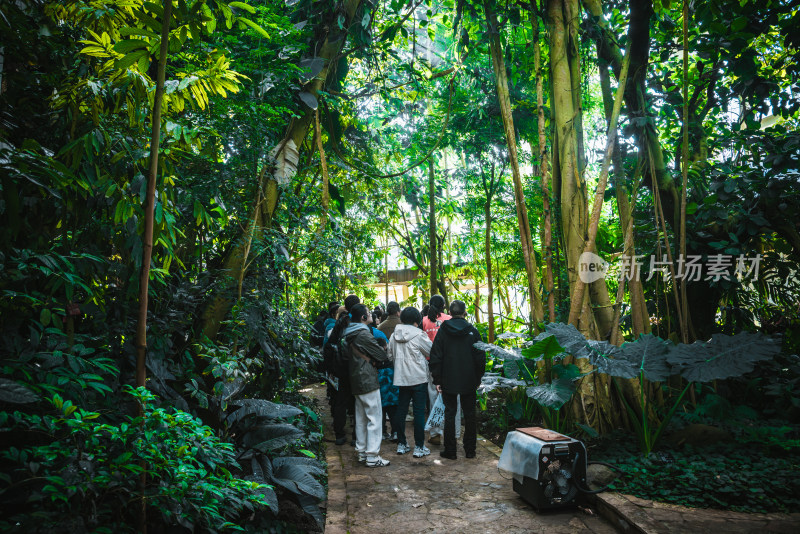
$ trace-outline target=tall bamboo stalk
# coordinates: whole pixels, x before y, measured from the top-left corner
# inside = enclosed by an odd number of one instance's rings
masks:
[[[428,159],[428,176],[429,180],[428,184],[429,200],[429,229],[430,251],[430,268],[429,272],[430,278],[430,294],[432,296],[438,293],[437,276],[437,237],[436,224],[435,201],[435,179],[433,163],[433,158]]]
[[[508,150],[514,185],[516,211],[527,277],[530,303],[532,328],[535,328],[543,320],[544,314],[539,288],[538,271],[533,246],[532,239],[518,160],[516,138],[508,87],[508,83],[497,21],[489,1],[485,0],[484,5],[485,13],[490,33],[490,47],[495,77],[496,89]]]
[[[543,96],[543,79],[541,65],[541,49],[539,41],[540,34],[538,17],[535,13],[532,2],[532,23],[534,30],[534,65],[536,81],[539,164],[542,188],[544,237],[543,242],[543,255],[545,259],[545,290],[547,297],[548,318],[550,322],[555,322],[555,302],[552,249],[552,216],[550,202],[548,157],[546,143]]]
[[[330,203],[329,182],[329,176],[327,162],[322,140],[319,116],[319,108],[316,108],[314,117],[315,137],[320,157],[320,164],[323,181],[322,197],[321,198],[323,214],[320,227],[320,231],[325,228],[328,220],[328,212]]]
[[[144,212],[145,221],[142,239],[142,261],[140,273],[139,304],[135,342],[137,356],[136,361],[136,387],[146,387],[147,316],[148,306],[150,265],[152,258],[155,196],[160,146],[161,113],[163,100],[172,8],[172,0],[165,1],[161,32],[161,38],[152,116],[149,169]],[[147,503],[145,494],[146,480],[146,470],[143,469],[139,479],[140,499],[139,531],[144,534],[147,532],[147,517],[146,513]]]
[[[589,222],[588,235],[584,248],[584,252],[594,252],[598,227],[608,176],[614,146],[617,136],[617,127],[630,61],[630,49],[625,54],[614,101],[614,105],[609,125],[607,144],[592,208],[592,214]],[[569,319],[569,323],[577,326],[582,307],[586,285],[579,275],[572,292]]]
[[[689,13],[688,0],[684,0],[683,6],[683,107],[682,179],[682,188],[680,210],[680,224],[679,247],[680,260],[686,261],[686,210],[688,185],[689,145],[688,71],[688,23]],[[685,273],[680,280],[681,334],[683,343],[689,343],[688,314],[689,316],[686,293],[686,278]]]

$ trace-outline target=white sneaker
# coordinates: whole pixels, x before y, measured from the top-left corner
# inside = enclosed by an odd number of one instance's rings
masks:
[[[382,459],[379,455],[378,457],[374,458],[376,459],[366,461],[366,466],[369,467],[382,467],[390,465],[390,461]]]
[[[409,445],[405,444],[398,444],[397,449],[397,454],[400,455],[404,454],[410,451],[410,449]]]
[[[367,459],[367,456],[365,452],[358,452],[358,462],[361,463],[365,463]]]
[[[423,446],[415,446],[413,454],[413,457],[418,458],[426,456],[430,454],[431,452],[427,447]]]

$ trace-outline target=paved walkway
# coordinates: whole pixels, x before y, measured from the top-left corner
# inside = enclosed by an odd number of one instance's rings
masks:
[[[654,502],[612,492],[604,492],[592,499],[592,507],[537,513],[513,491],[510,475],[497,469],[500,448],[479,437],[476,459],[466,460],[460,448],[458,461],[439,458],[440,447],[429,445],[433,454],[420,459],[396,454],[396,444],[387,441],[382,444],[381,455],[392,464],[383,468],[368,468],[358,463],[351,445],[336,446],[333,442],[332,424],[323,386],[316,386],[302,392],[318,399],[324,427],[329,480],[325,534],[359,534],[440,532],[445,533],[593,533],[686,534],[709,533],[740,534],[800,534],[800,514],[751,514],[690,508]],[[407,436],[413,442],[411,424],[407,423]]]
[[[326,534],[348,533],[357,534],[438,532],[443,533],[550,533],[554,534],[581,533],[611,534],[618,532],[609,522],[598,515],[577,509],[538,514],[513,491],[510,476],[497,470],[498,448],[488,441],[479,439],[476,458],[467,460],[459,449],[459,459],[455,461],[439,458],[440,447],[429,445],[433,454],[422,458],[412,458],[411,453],[396,455],[396,444],[387,441],[382,444],[381,455],[392,464],[383,468],[368,468],[358,463],[353,448],[348,444],[339,447],[333,444],[332,424],[323,387],[315,387],[306,393],[318,399],[324,424],[329,480],[327,508]],[[407,436],[413,436],[411,423],[407,423]]]

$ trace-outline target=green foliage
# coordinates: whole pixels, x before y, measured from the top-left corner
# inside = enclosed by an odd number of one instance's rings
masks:
[[[213,430],[186,412],[156,407],[156,398],[143,389],[127,389],[141,405],[142,415],[128,418],[117,424],[103,423],[103,414],[84,410],[57,394],[49,399],[53,409],[42,415],[19,412],[3,414],[3,430],[24,437],[23,445],[12,447],[1,454],[5,473],[0,495],[6,506],[13,505],[15,511],[3,519],[2,530],[10,532],[101,530],[134,531],[136,507],[127,505],[138,500],[140,475],[146,475],[145,495],[149,514],[157,515],[164,524],[178,524],[188,529],[205,529],[211,531],[242,530],[238,525],[243,514],[252,513],[271,504],[263,495],[271,486],[243,480],[232,475],[231,470],[237,469],[233,445],[219,441]],[[53,441],[43,440],[41,436],[50,436]]]
[[[753,428],[756,437],[752,441],[736,443],[718,443],[703,447],[686,447],[680,450],[664,447],[661,452],[645,457],[637,456],[630,441],[621,436],[610,436],[592,447],[592,459],[612,463],[623,471],[623,477],[611,485],[612,489],[647,499],[693,507],[714,508],[751,513],[791,512],[800,505],[798,480],[793,474],[798,468],[800,459],[795,448],[792,454],[780,456],[764,454],[763,444],[770,434],[769,427]]]
[[[638,405],[636,410],[623,395],[618,395],[626,409],[643,453],[648,454],[655,448],[662,434],[694,382],[703,382],[740,376],[752,370],[755,363],[774,358],[780,349],[774,340],[759,334],[743,332],[735,336],[715,335],[708,343],[680,344],[675,346],[653,335],[643,335],[634,342],[629,342],[618,348],[606,342],[587,340],[574,326],[558,323],[549,323],[545,331],[518,354],[494,345],[483,343],[476,344],[491,354],[505,358],[503,364],[506,381],[493,381],[489,387],[516,387],[520,378],[528,385],[527,395],[540,405],[546,422],[555,430],[563,430],[564,421],[559,416],[560,409],[570,400],[577,389],[574,382],[583,376],[576,365],[552,364],[553,359],[570,355],[577,359],[588,359],[598,372],[606,374],[617,380],[617,391],[622,392],[618,379],[638,378]],[[682,376],[688,381],[663,412],[648,391],[650,382],[660,383],[673,376]],[[529,369],[528,361],[545,360],[544,372]]]

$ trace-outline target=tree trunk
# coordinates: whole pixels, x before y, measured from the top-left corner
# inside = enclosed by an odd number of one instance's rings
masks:
[[[263,166],[257,179],[264,198],[255,204],[247,226],[242,233],[257,240],[262,239],[265,230],[271,227],[279,201],[281,185],[287,184],[294,174],[299,157],[299,148],[305,139],[314,117],[314,110],[303,104],[300,116],[291,120],[287,128],[287,135],[271,150],[272,161]],[[347,29],[362,0],[345,0],[340,10],[332,13],[333,18],[320,22],[317,34],[322,35],[321,42],[315,42],[312,46],[312,52],[326,63],[317,76],[305,84],[303,90],[316,98],[329,76],[335,69],[335,62],[342,50],[347,39]],[[230,282],[245,277],[250,247],[248,239],[240,239],[228,253],[223,263],[224,274],[229,279],[212,296],[202,313],[202,335],[212,339],[216,336],[223,320],[230,310],[235,300],[235,295]],[[346,16],[341,30],[335,19],[341,12]]]
[[[624,167],[620,148],[618,142],[614,147],[612,158],[614,171],[613,175],[619,216],[624,239],[623,256],[634,261],[636,254],[634,243],[633,220],[633,210],[635,202],[635,190],[629,196],[627,187],[624,181]],[[620,287],[627,283],[629,290],[631,305],[631,313],[634,336],[638,338],[641,333],[651,333],[651,328],[644,295],[643,287],[639,273],[633,270],[629,280],[620,282]],[[608,66],[600,64],[599,69],[604,106],[607,123],[609,125],[613,109],[613,101],[608,70]],[[618,299],[615,311],[614,330],[618,333],[621,299]],[[620,343],[622,339],[618,337],[613,342]]]
[[[527,276],[531,313],[531,325],[533,329],[537,329],[537,325],[543,321],[544,313],[539,290],[538,273],[522,183],[518,161],[515,131],[508,88],[508,84],[497,22],[496,17],[491,9],[489,0],[483,2],[490,35],[490,48],[495,76],[496,88],[505,134],[514,184],[515,200],[519,230]]]
[[[435,201],[435,177],[432,157],[428,161],[428,182],[429,204],[429,224],[430,258],[430,266],[429,270],[430,280],[430,290],[431,296],[438,293],[437,274],[438,270],[437,265],[438,254],[437,253],[437,237],[436,224]]]
[[[546,140],[543,95],[543,79],[541,67],[541,49],[539,41],[539,24],[538,17],[532,14],[534,30],[534,66],[536,78],[537,114],[539,165],[539,173],[541,177],[543,205],[543,254],[545,258],[545,291],[547,298],[548,319],[551,323],[555,321],[555,302],[552,249],[552,217],[550,204],[549,175]]]
[[[610,167],[612,152],[616,143],[617,133],[617,123],[622,104],[622,97],[627,79],[628,68],[630,61],[630,54],[628,53],[623,61],[623,65],[611,116],[609,122],[607,138],[607,145],[595,194],[591,218],[589,222],[588,234],[582,253],[594,253],[597,233],[607,183],[608,173]],[[572,291],[569,322],[576,325],[579,317],[579,305],[584,299],[585,284],[582,277],[578,277]]]
[[[576,167],[577,161],[576,150],[577,144],[574,126],[574,119],[576,112],[571,94],[572,83],[567,46],[568,33],[564,19],[564,2],[569,0],[550,0],[547,7],[547,18],[550,40],[550,62],[553,99],[551,107],[551,118],[555,128],[554,151],[558,153],[554,159],[553,170],[554,182],[557,174],[560,188],[561,223],[563,244],[566,260],[571,295],[578,278],[579,258],[583,251],[587,221],[587,209],[584,184]],[[587,299],[583,298],[580,302],[574,304],[579,318],[577,328],[588,337],[597,338],[597,328]]]
[[[154,216],[155,195],[158,167],[160,144],[161,113],[164,93],[165,76],[168,48],[168,39],[172,8],[172,1],[165,4],[162,23],[161,40],[152,118],[151,144],[148,178],[145,201],[144,214],[145,218],[142,239],[142,262],[140,270],[139,305],[135,343],[137,356],[136,363],[136,381],[137,387],[144,387],[146,380],[146,359],[147,341],[146,336],[149,287],[149,276],[152,256],[153,242]]]
[[[485,256],[487,279],[487,287],[488,291],[487,306],[488,338],[488,343],[493,343],[495,338],[494,314],[493,305],[493,295],[494,293],[492,275],[491,244],[491,220],[490,197],[484,202],[485,216]]]
[[[161,113],[163,100],[172,8],[172,2],[167,2],[164,7],[161,31],[161,39],[152,117],[151,145],[148,177],[144,213],[145,221],[142,239],[143,250],[140,277],[139,306],[135,338],[136,354],[136,387],[146,387],[147,317],[149,294],[149,276],[152,257],[155,195],[160,146]],[[138,482],[140,494],[139,532],[146,534],[147,530],[146,465],[142,459],[139,464],[142,469]],[[142,416],[142,406],[138,408]]]

